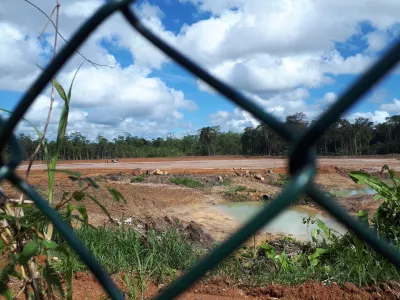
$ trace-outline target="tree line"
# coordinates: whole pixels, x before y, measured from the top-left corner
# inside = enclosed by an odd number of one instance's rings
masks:
[[[187,156],[208,155],[251,155],[283,156],[288,155],[290,149],[288,144],[276,133],[266,125],[260,125],[256,127],[247,127],[242,134],[230,131],[222,132],[218,126],[200,128],[197,134],[187,135],[182,138],[169,137],[165,139],[159,138],[151,140],[125,133],[111,140],[99,135],[95,141],[90,141],[78,131],[67,135],[59,159],[67,160],[107,159],[118,158]],[[317,154],[327,156],[356,155],[368,155],[400,153],[400,114],[386,118],[386,122],[375,125],[367,118],[358,118],[352,123],[345,119],[341,119],[337,122],[331,125],[319,140],[316,145]],[[314,123],[308,123],[305,113],[297,113],[286,117],[285,123],[301,133]],[[39,140],[25,134],[20,134],[18,138],[25,152],[25,158],[29,157],[35,149]],[[55,148],[55,141],[47,141],[50,154]],[[43,152],[39,152],[37,157],[40,161],[44,159]],[[10,151],[6,149],[6,154]]]

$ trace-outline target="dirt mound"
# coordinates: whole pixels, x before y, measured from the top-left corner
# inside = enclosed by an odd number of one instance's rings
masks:
[[[166,216],[163,218],[157,218],[149,216],[143,217],[139,217],[134,216],[121,220],[116,220],[120,225],[125,227],[129,226],[133,228],[144,235],[147,231],[152,230],[162,233],[167,231],[171,229],[176,229],[181,236],[205,248],[209,249],[213,246],[214,240],[209,234],[204,231],[200,225],[193,221],[189,222],[185,222],[178,219],[178,218]],[[108,221],[106,225],[111,226],[115,226],[115,222],[114,224]]]

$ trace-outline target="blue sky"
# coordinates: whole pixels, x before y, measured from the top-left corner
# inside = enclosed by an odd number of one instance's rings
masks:
[[[135,7],[143,22],[170,44],[178,48],[214,75],[241,91],[267,111],[284,121],[287,115],[299,112],[305,112],[310,120],[316,118],[327,107],[400,37],[400,5],[398,1],[387,0],[379,4],[371,0],[355,0],[351,5],[344,0],[324,1],[295,0],[283,2],[252,0],[170,0],[166,1],[140,0]],[[95,69],[86,62],[78,75],[71,103],[71,113],[68,131],[80,131],[93,139],[100,134],[110,139],[124,132],[149,138],[160,136],[164,137],[170,133],[180,136],[194,133],[203,126],[218,125],[224,130],[242,131],[246,126],[257,126],[257,121],[230,102],[210,90],[189,73],[163,55],[131,29],[121,17],[115,16],[103,24],[79,50],[91,60],[112,65],[115,59],[118,67]],[[1,108],[13,110],[22,94],[41,72],[34,64],[45,65],[51,55],[54,32],[50,25],[41,39],[36,40],[47,19],[27,4],[4,0],[0,5],[0,12],[8,12],[0,22],[0,90]],[[358,117],[367,117],[376,123],[383,122],[387,116],[400,113],[400,95],[398,70],[387,77],[346,114],[346,118],[353,120]],[[103,0],[61,0],[60,17],[60,32],[68,39],[79,26],[102,4]],[[50,101],[50,90],[46,88],[26,117],[42,128]],[[82,59],[76,54],[56,77],[67,87]],[[62,102],[56,97],[52,120],[49,129],[49,137],[54,136]],[[48,12],[52,10],[54,0],[32,1]],[[34,132],[22,123],[18,130],[29,133]]]

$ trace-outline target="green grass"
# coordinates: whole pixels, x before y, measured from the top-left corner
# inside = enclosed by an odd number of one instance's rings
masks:
[[[223,186],[231,186],[233,182],[232,181],[230,178],[224,178],[222,182],[220,182],[220,185]]]
[[[280,178],[278,181],[280,185],[284,185],[288,184],[289,180],[290,179],[288,174],[279,174]]]
[[[237,186],[233,186],[226,190],[224,193],[225,196],[232,201],[237,202],[241,202],[248,201],[250,200],[248,196],[246,195],[241,194],[241,192],[256,192],[256,189],[250,188],[243,186],[239,185]]]
[[[395,267],[369,247],[365,246],[358,252],[354,247],[343,240],[328,247],[326,252],[319,260],[317,266],[312,266],[308,257],[315,249],[310,252],[305,252],[288,259],[284,268],[278,260],[268,259],[260,251],[254,259],[253,254],[253,249],[242,250],[242,255],[235,255],[226,260],[215,269],[211,276],[216,276],[229,279],[231,281],[253,286],[263,286],[275,283],[289,285],[301,284],[310,280],[329,283],[336,282],[340,285],[346,283],[353,283],[359,286],[364,286],[392,280],[400,280],[400,276],[399,272]]]
[[[77,235],[88,248],[101,265],[110,273],[117,273],[125,271],[143,272],[142,273],[156,278],[161,281],[167,276],[170,277],[175,275],[177,271],[187,269],[197,260],[201,253],[198,247],[181,237],[176,230],[171,229],[164,233],[157,233],[154,231],[149,231],[146,237],[131,229],[123,229],[113,230],[105,228],[94,228],[86,226],[76,230]],[[72,257],[71,262],[74,272],[79,271],[87,271],[86,266],[81,262],[76,254],[71,251]],[[56,264],[56,269],[63,273],[67,270],[67,261],[65,257],[60,257],[61,261]]]
[[[145,181],[145,179],[146,175],[144,174],[140,175],[139,175],[131,178],[130,182],[132,183],[137,182],[141,182]]]
[[[194,188],[199,188],[204,187],[204,184],[199,181],[195,179],[184,177],[176,177],[171,179],[171,182],[178,185],[183,185],[187,187]]]
[[[256,251],[251,247],[243,247],[233,255],[226,259],[208,274],[207,278],[219,277],[228,279],[234,283],[247,284],[253,286],[264,286],[271,283],[288,284],[299,284],[312,280],[323,282],[336,282],[340,284],[348,282],[361,286],[391,280],[400,280],[400,275],[396,268],[366,245],[353,243],[350,236],[346,236],[330,244],[307,246],[303,248],[303,252],[293,257],[286,259],[285,267],[279,259],[268,258],[261,248]],[[110,229],[84,227],[75,231],[104,268],[111,273],[126,272],[135,276],[122,278],[126,281],[148,282],[152,279],[162,283],[177,276],[178,272],[188,270],[205,253],[195,245],[181,237],[176,230],[171,229],[162,234],[150,231],[146,238],[131,229],[120,229],[115,231]],[[319,258],[316,266],[311,265],[308,256],[315,251],[315,247],[324,247],[327,252]],[[87,271],[86,267],[73,252],[71,262],[74,271]],[[67,260],[60,256],[61,261],[56,263],[56,269],[63,274],[67,269]],[[277,256],[283,256],[281,252]]]

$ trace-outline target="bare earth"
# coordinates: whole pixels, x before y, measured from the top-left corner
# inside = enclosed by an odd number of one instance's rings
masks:
[[[193,221],[215,240],[222,241],[241,226],[232,217],[221,212],[214,205],[229,201],[224,193],[233,186],[244,186],[254,191],[247,196],[251,197],[266,194],[273,196],[278,194],[283,186],[275,183],[280,180],[280,173],[286,173],[287,160],[282,158],[207,157],[124,159],[115,164],[98,161],[85,161],[61,162],[59,169],[79,170],[84,176],[97,176],[101,185],[117,188],[126,198],[127,204],[111,202],[109,194],[103,190],[90,193],[105,205],[112,216],[121,220],[131,218],[149,218],[154,221],[175,218],[187,224]],[[241,289],[231,286],[227,283],[200,283],[179,299],[343,299],[377,299],[375,291],[357,288],[351,285],[341,288],[337,286],[325,286],[319,283],[309,283],[296,287],[271,286],[264,288],[255,288],[245,287]],[[318,174],[314,182],[327,190],[357,188],[354,183],[348,176],[348,171],[361,169],[374,173],[379,172],[384,164],[395,170],[400,172],[400,160],[391,157],[377,158],[322,158],[318,160]],[[372,196],[361,195],[337,200],[350,212],[355,213],[361,208],[369,210],[371,216],[379,204]],[[84,291],[90,290],[95,295],[102,293],[100,286],[90,275],[84,274],[75,278],[77,288],[74,292],[74,299],[84,298]],[[47,190],[47,172],[42,171],[47,167],[39,163],[33,165],[29,183],[42,190]],[[178,176],[177,174],[212,183],[206,188],[201,189],[178,186],[171,183],[171,178]],[[76,190],[77,184],[69,180],[66,174],[57,173],[56,180],[55,198],[60,198],[63,192]],[[85,199],[89,215],[89,222],[95,226],[103,226],[107,220],[99,207]],[[143,172],[157,169],[168,170],[169,175],[154,175],[147,177],[143,183],[129,183],[132,176],[132,169],[140,168]],[[11,198],[19,198],[19,193],[7,183],[3,186]],[[265,177],[265,181],[256,180],[253,175],[245,176],[248,170],[261,174]],[[218,176],[232,180],[231,186],[218,185]],[[379,299],[394,299],[392,293],[382,294]],[[149,295],[157,294],[158,287],[149,287]],[[19,167],[18,173],[23,177],[26,164]],[[258,237],[259,240],[272,237],[263,234]],[[318,207],[311,204],[306,204],[313,209],[320,211]]]
[[[62,169],[117,169],[122,170],[139,168],[146,169],[164,169],[168,170],[175,169],[200,169],[205,170],[210,169],[263,169],[286,168],[287,164],[287,159],[277,158],[233,158],[229,159],[217,157],[187,158],[135,159],[126,159],[122,160],[118,163],[107,163],[104,161],[79,161],[71,163],[67,162],[62,163]],[[353,169],[357,169],[361,168],[371,170],[380,170],[383,165],[387,164],[392,168],[396,170],[400,170],[400,160],[391,158],[378,159],[376,158],[322,158],[317,161],[318,167],[322,168],[329,167],[337,167]],[[46,168],[46,164],[34,164],[32,167],[33,170],[42,170]],[[27,169],[25,164],[18,168],[22,170]]]

